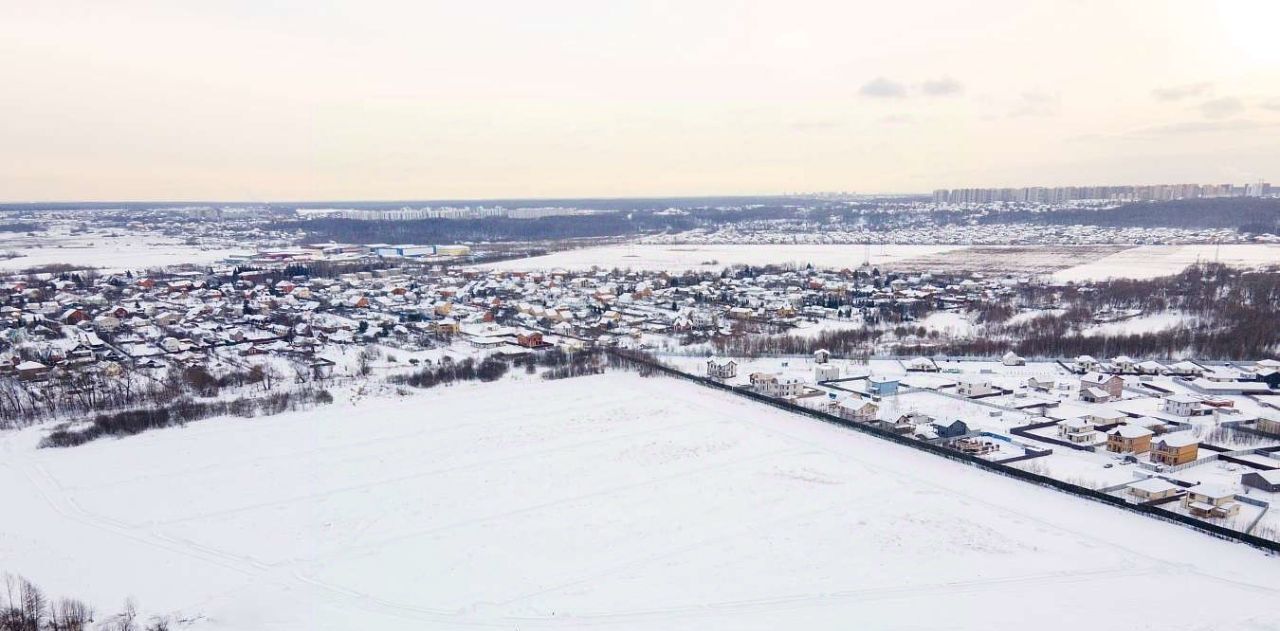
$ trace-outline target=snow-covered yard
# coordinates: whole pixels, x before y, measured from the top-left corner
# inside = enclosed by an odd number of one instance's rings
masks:
[[[145,611],[204,616],[195,629],[450,629],[479,626],[499,628],[719,629],[987,628],[1021,610],[1041,629],[1075,629],[1086,610],[1095,629],[1278,628],[1274,604],[1280,601],[1280,564],[1257,550],[985,472],[678,380],[612,374],[553,382],[509,381],[442,388],[405,398],[383,398],[260,419],[215,420],[62,450],[35,450],[32,430],[0,435],[1,557],[4,570],[22,573],[55,593],[81,596],[107,612],[132,594]],[[1219,602],[1216,608],[1171,605]]]

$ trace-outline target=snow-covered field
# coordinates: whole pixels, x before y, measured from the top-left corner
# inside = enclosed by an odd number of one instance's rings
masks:
[[[588,269],[594,266],[628,268],[642,270],[717,270],[730,265],[809,264],[826,268],[857,268],[867,257],[867,247],[862,245],[668,245],[626,244],[567,250],[537,257],[499,262],[487,265],[499,269],[558,269],[575,270]],[[870,262],[874,265],[884,265],[916,257],[958,249],[962,246],[938,245],[872,245],[870,249]]]
[[[186,264],[208,264],[224,258],[233,251],[226,249],[206,249],[184,244],[178,239],[156,236],[142,237],[124,234],[115,237],[100,233],[88,236],[50,235],[35,238],[11,235],[0,238],[0,252],[15,252],[21,256],[14,258],[0,259],[0,271],[25,269],[53,264],[69,264],[86,268],[100,268],[105,271],[144,270],[148,268]]]
[[[1052,274],[1057,281],[1081,281],[1117,278],[1146,279],[1175,274],[1196,262],[1217,261],[1226,264],[1248,267],[1272,265],[1280,265],[1280,244],[1203,244],[1199,245],[1155,245],[1135,247],[1097,260],[1091,263],[1072,267]]]
[[[1198,261],[1218,260],[1228,264],[1246,266],[1280,264],[1280,244],[1207,244],[1203,245],[1156,245],[1127,248],[1113,254],[1097,253],[1097,246],[1068,246],[1058,245],[1005,247],[995,246],[968,247],[951,245],[875,245],[870,248],[870,263],[908,271],[955,270],[964,269],[997,273],[1052,273],[1054,279],[1065,281],[1097,280],[1114,277],[1142,279],[1175,274]],[[867,248],[862,245],[671,245],[627,244],[568,250],[537,257],[492,263],[489,267],[514,270],[551,269],[582,270],[594,266],[628,268],[643,270],[710,270],[736,264],[810,264],[826,268],[856,268],[866,257]],[[1078,252],[1091,253],[1082,258]]]
[[[1168,311],[1139,316],[1118,321],[1095,324],[1080,331],[1085,336],[1102,336],[1135,335],[1160,332],[1187,323],[1188,318],[1185,314],[1175,311]]]
[[[1280,563],[1257,550],[985,472],[680,381],[615,373],[557,382],[513,381],[442,388],[406,398],[377,398],[269,418],[212,421],[64,450],[35,450],[33,430],[0,435],[0,569],[24,574],[54,593],[81,596],[107,613],[132,594],[147,612],[204,616],[194,629],[606,628],[611,629],[988,629],[1016,618],[1039,629],[1126,629],[1280,628]]]

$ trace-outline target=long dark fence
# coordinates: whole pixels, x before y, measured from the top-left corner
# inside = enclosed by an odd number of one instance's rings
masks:
[[[687,373],[645,356],[612,348],[609,353],[624,363],[631,363],[642,369],[693,382],[710,388],[727,392],[770,406],[885,440],[999,474],[1035,484],[1153,518],[1182,525],[1219,538],[1241,542],[1274,553],[1280,553],[1280,543],[1176,513],[1141,504],[1132,504],[1121,498],[1098,491],[967,454],[936,444],[921,441],[870,425],[853,421],[744,389],[730,386],[715,380]]]

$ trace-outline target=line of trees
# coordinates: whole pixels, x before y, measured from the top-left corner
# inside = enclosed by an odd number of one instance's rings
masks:
[[[281,391],[262,396],[202,401],[183,398],[169,404],[96,415],[85,427],[63,427],[55,430],[41,440],[40,448],[77,446],[106,436],[123,437],[149,430],[181,425],[194,420],[226,415],[243,417],[266,416],[332,403],[334,397],[326,390],[303,389],[290,391]]]
[[[1011,350],[1028,357],[1071,357],[1083,354],[1105,357],[1120,355],[1167,358],[1186,356],[1243,360],[1280,355],[1280,270],[1247,271],[1207,262],[1173,276],[1146,280],[1122,279],[1076,286],[1032,284],[1012,287],[1009,294],[971,299],[963,308],[981,328],[979,335],[956,337],[920,326],[919,321],[943,305],[921,300],[908,306],[854,306],[867,326],[823,331],[810,335],[774,334],[758,322],[733,320],[731,334],[713,336],[710,341],[715,353],[742,356],[803,355],[824,348],[845,357],[877,353],[999,356]],[[1097,329],[1099,314],[1127,312],[1146,316],[1174,311],[1181,319],[1160,330],[1140,330],[1112,332]],[[1035,318],[1012,318],[1024,307],[1042,311]],[[703,340],[690,336],[683,343],[698,343]]]
[[[14,376],[0,377],[0,429],[25,427],[42,421],[71,415],[158,405],[184,397],[215,397],[230,388],[250,388],[268,393],[287,383],[305,384],[314,380],[309,365],[299,357],[290,362],[291,375],[271,364],[256,364],[240,369],[227,370],[215,375],[202,366],[171,367],[163,378],[155,378],[122,365],[110,373],[101,367],[65,370],[56,369],[42,382],[25,382]]]
[[[87,631],[95,620],[95,611],[83,601],[70,598],[51,599],[35,584],[23,577],[5,573],[3,589],[0,593],[0,631]],[[136,603],[131,598],[125,602],[122,612],[104,618],[95,628],[101,631],[169,631],[172,623],[168,617],[156,616],[144,624],[140,623]]]
[[[960,355],[997,355],[1011,349],[1023,356],[1074,356],[1085,354],[1106,358],[1121,354],[1137,357],[1172,357],[1187,356],[1237,360],[1258,359],[1280,353],[1280,275],[1277,271],[1249,272],[1213,263],[1193,266],[1175,276],[1146,280],[1115,280],[1077,288],[1029,287],[1021,289],[1017,299],[1024,304],[1057,304],[1061,308],[1021,322],[1006,325],[1008,311],[986,311],[990,324],[984,336],[960,340],[943,339],[927,345],[900,344],[894,350],[902,354],[937,352]],[[1099,311],[1137,309],[1144,315],[1174,310],[1183,316],[1180,322],[1163,330],[1107,334],[1085,334]]]
[[[319,243],[332,241],[366,243],[386,242],[393,243],[441,243],[491,241],[531,241],[618,236],[666,230],[679,231],[694,228],[694,221],[682,216],[665,216],[648,213],[631,214],[619,212],[586,216],[557,216],[532,219],[519,219],[499,217],[478,219],[428,219],[397,221],[363,220],[338,218],[318,218],[305,221],[279,222],[270,227],[274,230],[306,232],[306,242]]]
[[[543,379],[561,379],[602,373],[605,368],[601,351],[595,349],[567,353],[558,347],[546,351],[517,355],[509,360],[499,355],[490,356],[479,362],[469,358],[436,366],[427,366],[408,374],[388,376],[389,383],[425,389],[456,382],[478,380],[484,382],[490,382],[501,378],[513,367],[523,367],[527,374],[535,374],[540,366],[548,369],[542,372]]]
[[[1137,202],[1104,209],[1063,209],[1047,212],[1015,211],[988,214],[979,218],[979,222],[988,224],[1025,223],[1048,225],[1091,225],[1107,227],[1167,227],[1197,229],[1237,229],[1242,232],[1259,233],[1280,233],[1280,200],[1261,198],[1215,198],[1179,200],[1159,202]]]

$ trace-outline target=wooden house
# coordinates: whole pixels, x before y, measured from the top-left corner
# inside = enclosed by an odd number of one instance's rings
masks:
[[[1151,461],[1166,465],[1175,466],[1195,461],[1198,456],[1198,440],[1189,432],[1176,432],[1164,436],[1151,443]]]
[[[1151,430],[1139,426],[1125,424],[1114,428],[1107,432],[1107,451],[1115,453],[1125,453],[1140,454],[1150,452],[1150,445],[1153,434]]]

